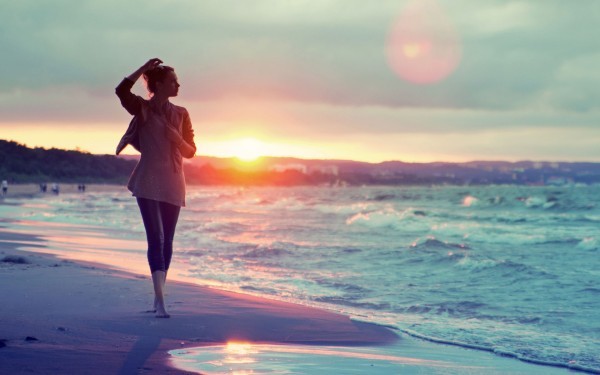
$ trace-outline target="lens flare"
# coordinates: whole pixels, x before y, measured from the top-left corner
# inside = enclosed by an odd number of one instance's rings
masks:
[[[388,63],[393,71],[400,77],[409,82],[417,84],[432,84],[443,80],[447,77],[458,67],[462,54],[462,49],[459,36],[453,24],[435,0],[410,0],[402,11],[392,27],[387,43],[386,50]]]

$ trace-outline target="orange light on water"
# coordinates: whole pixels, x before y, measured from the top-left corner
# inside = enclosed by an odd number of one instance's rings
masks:
[[[226,348],[225,348],[228,353],[243,354],[247,354],[251,352],[252,348],[252,344],[247,342],[240,342],[232,341],[227,343]]]
[[[239,342],[231,341],[233,342],[228,342],[224,349],[225,354],[224,363],[240,365],[241,364],[248,364],[255,363],[256,359],[252,357],[252,355],[258,353],[251,343],[243,342]],[[234,372],[241,375],[250,373],[242,371]]]

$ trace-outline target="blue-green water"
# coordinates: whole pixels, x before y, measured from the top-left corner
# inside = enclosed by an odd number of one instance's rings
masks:
[[[211,285],[312,305],[325,306],[361,319],[392,325],[405,332],[426,338],[489,350],[543,363],[600,371],[600,186],[547,187],[487,186],[483,187],[247,188],[192,188],[188,193],[188,207],[182,211],[177,233],[175,259],[180,271]],[[131,228],[130,236],[143,239],[143,227],[133,198],[124,192],[62,196],[44,199],[44,208],[23,211],[28,219],[85,223],[111,228]]]

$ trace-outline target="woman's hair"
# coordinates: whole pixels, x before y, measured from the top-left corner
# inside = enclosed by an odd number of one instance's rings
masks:
[[[159,65],[159,66],[147,71],[143,74],[143,77],[146,82],[147,88],[150,93],[154,93],[156,89],[156,83],[163,81],[170,72],[174,72],[174,68],[167,66],[163,65]]]

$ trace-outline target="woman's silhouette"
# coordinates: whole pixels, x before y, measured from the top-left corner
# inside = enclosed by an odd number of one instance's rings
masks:
[[[137,200],[145,228],[148,245],[148,258],[155,294],[154,307],[157,317],[162,318],[170,317],[165,308],[164,289],[173,249],[173,240],[180,209],[185,203],[185,182],[182,164],[182,157],[191,158],[195,155],[196,149],[190,117],[186,109],[169,103],[169,98],[177,96],[179,87],[178,79],[173,68],[162,65],[161,59],[153,58],[123,80],[116,88],[116,93],[125,109],[134,116],[125,134],[117,147],[117,155],[128,143],[140,151],[141,157],[131,176],[127,186]],[[131,89],[140,76],[144,77],[150,97],[148,100],[131,93]]]

